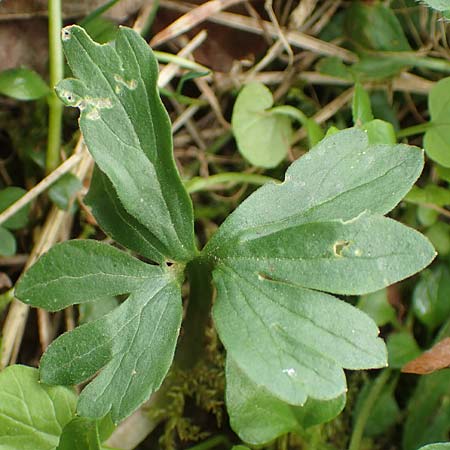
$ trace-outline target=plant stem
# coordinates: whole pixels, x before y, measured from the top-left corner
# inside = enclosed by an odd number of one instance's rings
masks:
[[[412,55],[414,56],[408,56],[404,58],[399,58],[400,60],[404,60],[406,64],[409,64],[413,66],[432,70],[445,73],[450,73],[450,62],[446,60],[438,58],[426,57],[419,57]]]
[[[432,122],[428,122],[416,125],[400,130],[396,133],[397,138],[401,138],[423,133],[430,129],[433,126]]]
[[[203,353],[205,341],[205,331],[209,318],[213,291],[211,273],[207,263],[199,259],[195,259],[187,265],[186,270],[190,288],[188,303],[186,314],[183,324],[183,333],[178,346],[176,356],[176,363],[183,369],[188,369],[193,367]]]
[[[275,114],[284,115],[289,117],[300,122],[301,125],[306,126],[308,121],[308,117],[300,110],[292,106],[288,105],[281,105],[283,106],[278,106],[271,109],[267,111],[273,114]]]
[[[63,110],[63,105],[56,95],[54,89],[56,85],[63,77],[63,69],[64,71],[61,37],[61,27],[62,23],[61,10],[61,0],[48,0],[49,34],[49,79],[51,91],[48,100],[49,108],[48,131],[48,137],[46,159],[46,170],[48,174],[59,164],[59,155],[61,144],[62,116]]]
[[[215,436],[211,438],[204,442],[189,448],[188,450],[209,450],[221,444],[228,445],[230,444],[228,439],[227,437],[223,435],[218,435],[220,436]]]
[[[205,178],[201,177],[195,177],[185,182],[185,188],[190,193],[209,189],[225,183],[231,183],[235,184],[240,183],[246,183],[256,185],[262,185],[269,182],[281,183],[280,181],[268,176],[258,174],[230,172],[226,172],[219,174],[210,176]]]
[[[375,380],[360,410],[354,426],[348,450],[359,450],[360,448],[361,442],[367,421],[372,411],[376,401],[379,397],[383,388],[390,377],[391,370],[385,368]]]
[[[191,70],[206,74],[207,76],[211,71],[209,68],[186,58],[166,52],[153,50],[153,53],[158,62],[167,63],[173,63],[178,65],[182,68]]]
[[[372,52],[372,55],[380,57],[386,59],[390,59],[401,64],[428,69],[440,72],[446,73],[450,73],[450,61],[445,60],[440,58],[436,58],[425,56],[418,56],[413,52]]]

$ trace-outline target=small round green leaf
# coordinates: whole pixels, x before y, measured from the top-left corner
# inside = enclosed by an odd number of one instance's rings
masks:
[[[23,196],[26,192],[25,190],[19,187],[8,187],[1,190],[0,193],[0,212],[5,210]],[[28,216],[30,208],[29,204],[22,208],[13,216],[1,225],[7,228],[13,230],[19,229],[25,227],[28,221]]]
[[[16,241],[14,235],[10,231],[5,228],[0,227],[0,256],[13,256],[16,252]]]
[[[49,93],[49,88],[40,75],[32,70],[24,68],[13,68],[15,69],[10,69],[0,72],[0,94],[2,94],[20,100],[35,100],[45,96]]]
[[[433,330],[447,319],[450,313],[450,271],[446,265],[441,265],[432,269],[422,273],[420,281],[416,285],[413,294],[413,311],[417,318],[431,330]]]
[[[232,120],[232,127],[240,153],[252,164],[260,167],[271,168],[277,166],[285,157],[290,147],[292,132],[290,119],[284,115],[272,114],[269,110],[273,105],[273,99],[270,90],[262,84],[254,82],[245,86],[238,95],[233,111]]]

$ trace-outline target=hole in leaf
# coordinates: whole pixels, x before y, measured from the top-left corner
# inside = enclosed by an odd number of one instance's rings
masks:
[[[333,251],[336,256],[341,257],[344,255],[342,253],[344,249],[345,249],[349,246],[350,242],[348,241],[343,240],[339,240],[335,242],[333,246]]]

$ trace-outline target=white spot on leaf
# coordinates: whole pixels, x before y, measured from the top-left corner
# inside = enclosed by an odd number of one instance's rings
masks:
[[[132,90],[136,89],[137,85],[137,81],[134,79],[132,79],[128,81],[124,79],[124,78],[117,74],[114,74],[114,79],[118,84],[115,89],[117,94],[118,93],[119,93],[121,89],[120,90],[120,85],[122,85],[131,90]]]
[[[296,377],[297,373],[295,369],[293,368],[286,368],[288,369],[283,369],[282,372],[286,374],[291,378]]]

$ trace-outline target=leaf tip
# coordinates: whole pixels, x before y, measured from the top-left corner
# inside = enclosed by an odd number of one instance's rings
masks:
[[[71,39],[72,35],[72,30],[74,26],[74,25],[64,27],[61,31],[61,37],[62,41],[67,41]]]

